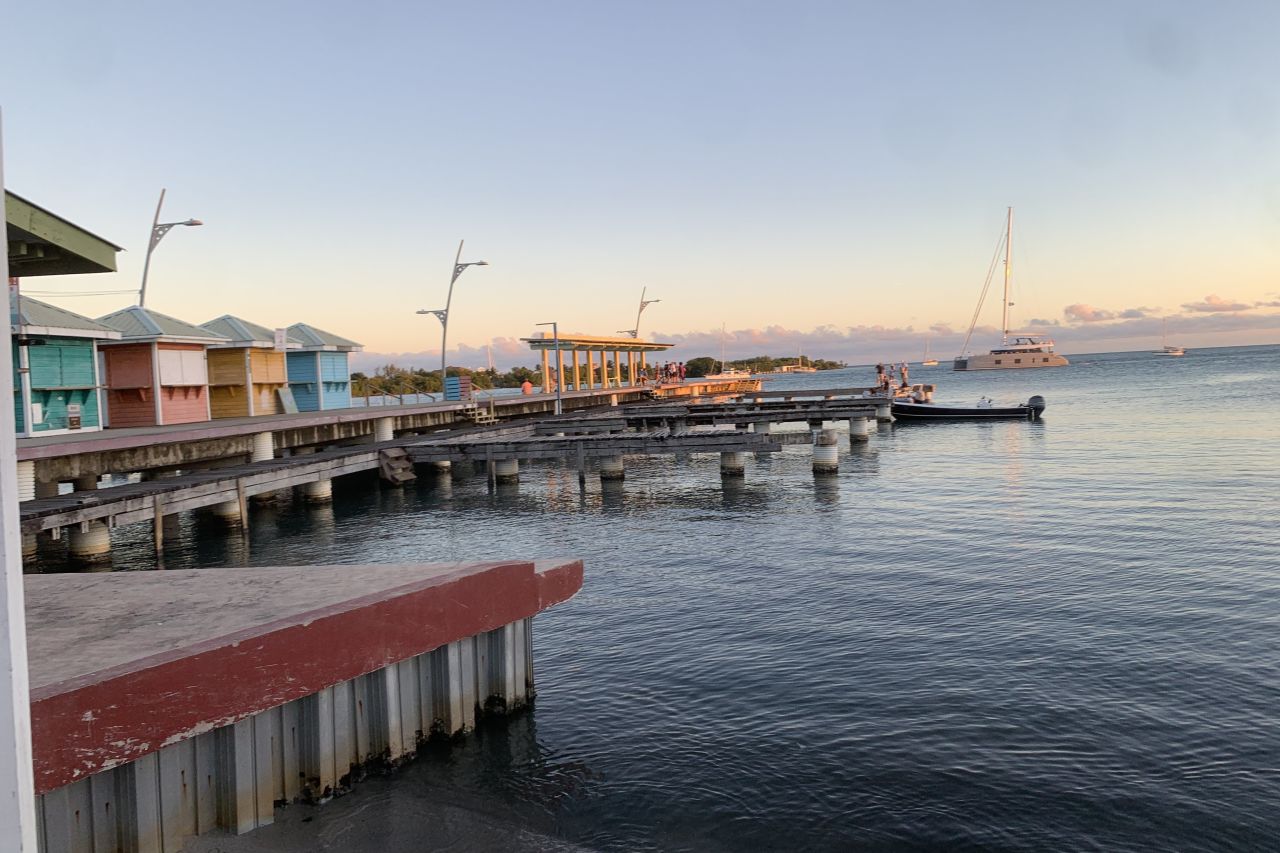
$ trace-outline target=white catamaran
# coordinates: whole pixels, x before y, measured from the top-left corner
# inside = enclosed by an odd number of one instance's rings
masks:
[[[1010,335],[1009,322],[1011,267],[1011,252],[1013,208],[1009,207],[1007,214],[1007,223],[1004,241],[1004,281],[1001,346],[985,354],[968,355],[969,342],[978,319],[990,282],[990,272],[968,331],[962,353],[954,359],[953,370],[958,371],[993,369],[1014,369],[1064,366],[1069,364],[1067,359],[1054,351],[1054,342],[1047,337],[1027,334]]]

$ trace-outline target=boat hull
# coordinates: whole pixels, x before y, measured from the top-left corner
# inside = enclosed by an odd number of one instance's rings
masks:
[[[984,354],[955,358],[953,365],[953,371],[1045,368],[1066,366],[1070,364],[1067,358],[1056,353],[1016,353]]]
[[[894,401],[891,406],[892,414],[895,419],[908,420],[1038,420],[1040,410],[1030,405],[1009,407],[955,407],[924,403],[903,403]]]

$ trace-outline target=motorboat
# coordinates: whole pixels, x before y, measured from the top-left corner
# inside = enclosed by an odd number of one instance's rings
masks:
[[[983,397],[974,406],[944,405],[933,403],[894,399],[891,404],[892,415],[896,419],[921,421],[934,420],[1039,420],[1046,406],[1044,398],[1035,394],[1026,403],[1016,406],[996,406],[990,398]]]
[[[967,334],[962,353],[953,360],[953,371],[966,371],[990,369],[1015,369],[1065,366],[1070,363],[1065,357],[1055,352],[1053,339],[1039,335],[1019,334],[1010,336],[1009,308],[1014,304],[1010,301],[1011,269],[1011,255],[1013,208],[1009,207],[1007,213],[1006,233],[1003,239],[1004,251],[1004,281],[1001,346],[985,354],[968,355],[968,345],[979,317],[995,266],[994,259]]]

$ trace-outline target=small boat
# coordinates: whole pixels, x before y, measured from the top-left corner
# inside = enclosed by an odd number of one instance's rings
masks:
[[[954,406],[923,402],[900,401],[895,399],[890,406],[894,419],[913,420],[996,420],[1005,419],[1039,420],[1046,406],[1044,398],[1039,395],[1035,395],[1022,405],[1001,407],[995,406],[991,400],[984,397],[974,406]]]
[[[722,322],[721,349],[720,369],[718,373],[706,375],[700,378],[708,380],[725,380],[744,379],[750,377],[750,372],[736,368],[727,368],[725,358],[725,342],[726,334],[724,325]]]
[[[925,367],[937,366],[940,362],[935,358],[931,358],[929,351],[929,342],[927,338],[924,354],[921,365]]]
[[[1002,325],[1003,334],[1001,346],[985,354],[968,355],[968,345],[979,317],[994,268],[994,260],[969,329],[961,354],[954,359],[953,371],[964,371],[996,369],[1043,368],[1069,365],[1069,361],[1063,356],[1055,352],[1053,340],[1044,336],[1032,335],[1016,335],[1010,344],[1009,309],[1013,304],[1010,300],[1012,226],[1013,212],[1010,206],[1007,213],[1007,223],[1004,241],[1004,283]]]
[[[1187,353],[1184,347],[1172,345],[1167,345],[1166,340],[1165,327],[1168,321],[1162,321],[1162,349],[1157,351],[1153,351],[1152,354],[1158,356],[1183,356]]]

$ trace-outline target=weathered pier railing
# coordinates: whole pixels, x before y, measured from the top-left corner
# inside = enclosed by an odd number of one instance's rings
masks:
[[[516,711],[533,697],[532,620],[537,613],[576,594],[583,580],[580,561],[400,566],[323,566],[28,576],[26,590],[31,669],[32,721],[41,850],[45,853],[175,853],[190,836],[220,830],[241,833],[272,822],[275,805],[301,799],[322,800],[348,787],[369,766],[403,762],[429,737],[464,734],[482,714]]]

